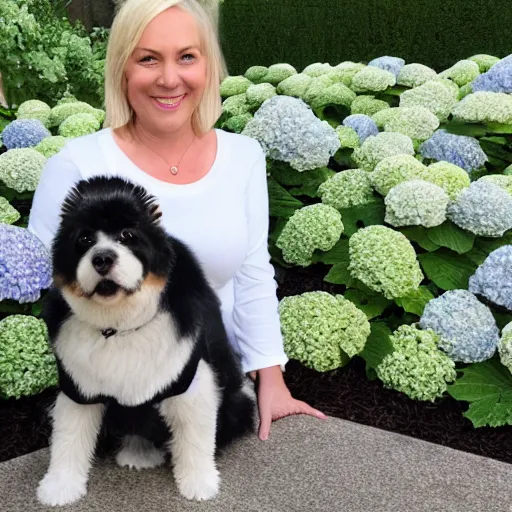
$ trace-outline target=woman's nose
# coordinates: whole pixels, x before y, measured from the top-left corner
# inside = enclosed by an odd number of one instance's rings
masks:
[[[166,63],[161,66],[160,71],[160,75],[157,81],[157,84],[164,87],[168,89],[172,89],[176,87],[179,83],[179,72],[176,65],[170,63]]]

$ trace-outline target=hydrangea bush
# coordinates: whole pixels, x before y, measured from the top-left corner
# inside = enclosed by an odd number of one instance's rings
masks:
[[[311,291],[298,279],[297,295],[283,298],[278,306],[287,355],[318,371],[335,371],[354,357],[364,357],[368,372],[411,399],[433,401],[448,393],[457,399],[478,402],[479,416],[470,409],[465,414],[476,426],[504,424],[493,403],[476,390],[472,396],[461,383],[466,379],[485,389],[496,371],[512,371],[510,331],[505,325],[512,323],[510,269],[512,238],[512,125],[510,102],[512,91],[512,56],[503,58],[482,54],[469,57],[439,72],[417,62],[406,62],[398,56],[386,55],[369,62],[313,63],[300,70],[286,63],[252,67],[221,83],[222,114],[215,127],[257,139],[266,155],[270,205],[269,248],[273,262],[285,272],[310,272],[321,275],[327,286]],[[8,147],[15,123],[5,133],[0,161],[0,187],[2,222],[21,230],[26,227],[27,207],[45,161],[61,149],[69,139],[101,128],[105,112],[71,88],[67,93],[29,96],[7,120],[40,124],[23,139],[31,142],[23,147]],[[6,298],[2,316],[18,312],[37,316],[39,303]],[[44,294],[44,282],[35,283],[32,273],[27,286],[6,285],[12,298],[26,291]],[[33,20],[19,7],[16,14],[28,28]],[[82,43],[67,34],[59,42],[75,46]],[[19,269],[26,267],[4,266],[23,283]],[[32,136],[47,135],[33,144]],[[506,379],[499,380],[508,394]]]

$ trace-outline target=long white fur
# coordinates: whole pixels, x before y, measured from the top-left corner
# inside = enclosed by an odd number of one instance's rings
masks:
[[[78,405],[61,392],[57,398],[52,414],[53,420],[53,428],[50,452],[51,456],[49,469],[38,488],[37,495],[41,503],[52,506],[63,505],[75,501],[86,494],[86,484],[97,439],[100,429],[105,405],[100,404],[88,405]]]
[[[125,289],[136,289],[142,281],[143,275],[143,266],[139,259],[125,246],[113,240],[103,233],[98,231],[97,243],[87,251],[87,252],[81,259],[77,269],[77,280],[83,290],[87,293],[91,293],[101,279],[107,278],[112,280]],[[95,255],[104,250],[110,250],[117,254],[117,260],[110,271],[106,276],[99,275],[94,268],[92,261]]]
[[[123,438],[122,447],[116,457],[117,464],[122,467],[124,466],[138,470],[149,468],[157,467],[165,463],[165,452],[159,449],[149,440],[137,435],[127,435]]]
[[[121,405],[130,406],[139,405],[151,399],[168,384],[177,379],[190,357],[195,342],[191,339],[184,338],[178,343],[176,329],[169,314],[163,312],[157,314],[151,321],[139,329],[125,333],[121,332],[106,339],[97,328],[93,327],[73,316],[63,323],[55,342],[55,349],[65,368],[86,398],[101,394],[115,397]]]
[[[220,482],[220,477],[216,465],[215,458],[217,411],[220,405],[220,392],[213,372],[209,364],[202,360],[199,364],[193,385],[183,394],[164,400],[159,406],[160,413],[173,434],[170,444],[173,466],[173,473],[179,490],[185,498],[198,500],[208,500],[217,494]]]

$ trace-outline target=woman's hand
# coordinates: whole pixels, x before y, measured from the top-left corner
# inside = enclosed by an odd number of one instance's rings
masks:
[[[258,404],[260,420],[259,431],[258,435],[261,440],[268,439],[272,422],[290,415],[301,414],[307,414],[322,419],[327,419],[326,415],[310,406],[306,403],[293,398],[285,383],[280,366],[275,366],[258,370]],[[255,371],[250,375],[255,379]]]

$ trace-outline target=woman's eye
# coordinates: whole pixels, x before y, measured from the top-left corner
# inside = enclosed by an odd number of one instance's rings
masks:
[[[141,59],[140,58],[140,62],[150,62],[155,59],[153,58],[155,57],[150,56],[146,56]]]
[[[196,59],[194,58],[196,57],[192,54],[184,54],[182,58],[188,57],[192,58],[190,60]],[[190,59],[185,59],[188,60]]]

